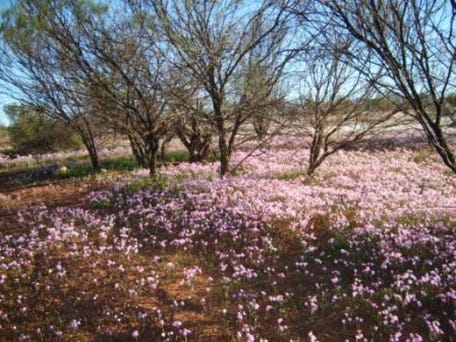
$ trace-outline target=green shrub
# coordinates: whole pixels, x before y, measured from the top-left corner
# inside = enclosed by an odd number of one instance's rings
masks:
[[[46,115],[44,111],[33,109],[23,105],[8,105],[5,109],[6,114],[10,117],[11,124],[8,128],[10,143],[15,152],[19,154],[28,154],[52,152],[60,150],[80,148],[82,146],[82,142],[78,135],[69,127],[62,122],[53,120]]]
[[[129,183],[128,187],[126,187],[126,193],[129,194],[139,191],[145,188],[152,188],[157,191],[163,190],[167,188],[169,184],[169,180],[166,176],[162,175],[158,175],[153,178],[149,177],[145,177],[134,180]]]
[[[0,140],[5,139],[6,139],[8,135],[7,128],[8,127],[4,127],[6,126],[0,124]]]
[[[5,148],[8,143],[9,140],[7,127],[4,126],[0,124],[0,148]]]
[[[169,151],[171,152],[167,153],[167,161],[170,162],[179,162],[188,161],[190,157],[188,151]]]

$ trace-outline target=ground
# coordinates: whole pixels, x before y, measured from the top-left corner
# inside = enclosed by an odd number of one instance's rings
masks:
[[[0,340],[127,341],[189,340],[198,341],[264,340],[275,341],[439,341],[456,339],[456,179],[442,164],[429,147],[418,139],[388,138],[366,142],[356,149],[341,151],[326,161],[312,178],[305,175],[306,141],[297,136],[279,136],[266,148],[257,151],[242,163],[235,175],[221,179],[217,175],[217,163],[194,164],[182,163],[161,168],[158,178],[150,179],[146,170],[135,169],[124,159],[124,167],[114,167],[101,174],[91,174],[81,170],[41,177],[22,177],[22,183],[3,182],[0,198]],[[15,172],[37,173],[33,163],[26,165],[9,165],[0,175],[12,181]],[[233,165],[244,159],[247,151],[239,150],[233,158]]]

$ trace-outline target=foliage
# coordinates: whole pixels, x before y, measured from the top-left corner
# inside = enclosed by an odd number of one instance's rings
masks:
[[[14,150],[19,154],[27,154],[42,153],[66,149],[75,149],[82,146],[81,139],[77,136],[75,132],[62,123],[49,118],[44,112],[38,109],[33,109],[24,105],[10,105],[5,108],[5,112],[10,118],[11,124],[8,128],[10,142]]]
[[[449,93],[445,99],[446,101],[451,107],[456,108],[456,93],[451,93],[450,95]]]
[[[180,162],[188,161],[190,158],[190,156],[188,152],[186,151],[170,151],[166,156],[166,161],[169,162],[173,163]]]
[[[0,124],[0,144],[5,144],[8,140],[8,131],[7,127]]]

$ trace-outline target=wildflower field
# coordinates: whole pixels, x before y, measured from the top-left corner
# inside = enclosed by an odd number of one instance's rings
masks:
[[[144,170],[126,172],[92,192],[83,178],[78,185],[87,189],[65,206],[50,203],[24,207],[0,228],[0,341],[362,341],[456,341],[456,179],[424,143],[398,144],[387,149],[382,145],[342,151],[330,157],[311,178],[304,173],[309,152],[299,138],[279,136],[267,148],[256,151],[240,165],[236,174],[222,179],[217,177],[217,163],[196,164],[182,163],[161,168],[157,179],[150,179]],[[239,150],[233,157],[233,165],[244,159],[249,152]],[[1,204],[15,201],[9,194],[0,197]]]

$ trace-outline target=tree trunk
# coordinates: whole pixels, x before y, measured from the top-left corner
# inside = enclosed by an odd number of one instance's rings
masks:
[[[429,142],[434,148],[437,152],[443,161],[446,166],[451,169],[453,173],[456,173],[456,159],[440,127],[436,125],[428,127],[423,121],[422,124]]]
[[[156,175],[156,163],[157,165],[156,158],[156,154],[152,156],[150,156],[149,163],[149,173],[150,177],[155,177]]]
[[[149,173],[152,178],[156,175],[157,159],[157,153],[159,149],[160,144],[159,143],[159,138],[153,133],[149,133],[149,134],[145,136],[146,152],[148,163]]]
[[[219,140],[220,160],[220,171],[221,179],[228,172],[229,168],[229,153],[226,141],[224,134],[219,134]]]
[[[320,157],[321,151],[322,139],[321,128],[317,127],[313,137],[309,153],[309,162],[306,174],[307,173],[308,176],[311,176],[321,163],[322,161]]]
[[[139,165],[144,168],[148,168],[149,166],[146,160],[144,148],[135,136],[129,134],[128,137],[133,154],[138,164]]]
[[[163,140],[161,144],[160,150],[159,157],[162,163],[166,164],[168,158],[167,153],[167,146],[172,140],[174,136],[172,135],[167,135]]]
[[[220,159],[219,157],[220,165],[220,175],[222,179],[229,169],[230,149],[226,137],[225,124],[223,115],[222,110],[222,104],[218,96],[212,99],[213,103],[214,113],[217,129],[219,150],[220,154]]]
[[[266,114],[263,113],[259,113],[253,117],[253,124],[255,132],[257,136],[258,140],[262,140],[267,136],[270,122],[269,121],[267,117],[266,119]]]
[[[89,156],[91,163],[92,168],[96,171],[100,170],[100,168],[98,152],[94,138],[90,131],[80,130],[78,132],[89,155]]]
[[[430,116],[422,106],[419,108],[414,108],[416,115],[415,117],[422,127],[428,142],[435,150],[441,158],[445,165],[455,173],[456,173],[456,160],[455,156],[450,147],[439,123],[433,121]]]
[[[194,149],[189,149],[189,154],[190,154],[189,158],[189,162],[192,163],[194,163],[198,161],[198,157],[197,154]]]
[[[88,151],[92,167],[94,170],[98,171],[101,169],[99,161],[98,153],[96,147],[93,145],[89,146],[86,146]]]

